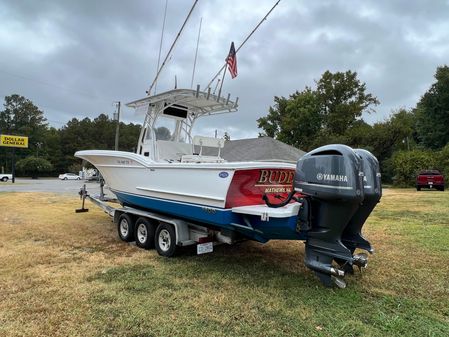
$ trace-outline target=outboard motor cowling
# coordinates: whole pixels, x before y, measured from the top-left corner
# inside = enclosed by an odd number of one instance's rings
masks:
[[[373,249],[368,241],[361,235],[361,230],[366,220],[377,204],[380,200],[382,195],[381,178],[379,163],[376,157],[368,151],[361,149],[355,149],[354,152],[363,160],[363,171],[364,175],[363,180],[364,196],[364,200],[347,225],[342,235],[342,241],[348,249],[350,249],[353,253],[356,248],[364,249],[371,253],[373,252]]]
[[[351,148],[344,145],[328,145],[316,149],[308,153],[298,160],[294,183],[295,191],[299,192],[306,196],[304,201],[311,210],[309,228],[307,232],[305,264],[314,271],[325,285],[330,286],[333,282],[342,287],[346,286],[343,280],[344,271],[337,268],[332,265],[334,259],[340,263],[352,265],[354,261],[351,249],[345,246],[341,239],[345,228],[356,213],[364,199],[363,178],[363,159]],[[348,234],[348,241],[352,240]]]

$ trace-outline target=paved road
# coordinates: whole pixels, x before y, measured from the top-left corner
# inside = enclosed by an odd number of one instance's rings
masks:
[[[42,178],[34,180],[34,179],[17,178],[14,184],[11,181],[7,182],[0,182],[0,192],[44,192],[68,194],[76,195],[84,183],[91,194],[98,194],[100,191],[100,185],[96,182],[88,182],[73,180],[62,181],[62,180],[55,178]],[[106,188],[104,192],[107,192]]]

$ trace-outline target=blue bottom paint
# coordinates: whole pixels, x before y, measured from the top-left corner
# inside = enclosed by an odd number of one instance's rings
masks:
[[[297,233],[297,216],[293,216],[288,218],[272,218],[268,221],[261,221],[260,216],[250,215],[245,215],[234,213],[229,209],[224,209],[204,206],[196,204],[178,202],[122,192],[113,190],[118,199],[122,204],[149,210],[173,216],[194,222],[198,222],[205,225],[210,225],[238,232],[251,239],[264,243],[271,239],[298,240],[304,240],[305,236],[301,233]],[[253,228],[253,230],[247,226],[248,221]],[[232,225],[234,224],[247,227],[245,228]],[[245,216],[247,220],[245,223]]]

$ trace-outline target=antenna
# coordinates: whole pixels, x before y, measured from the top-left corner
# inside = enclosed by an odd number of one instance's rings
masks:
[[[194,78],[196,67],[197,58],[198,50],[199,45],[200,37],[202,22],[203,19],[202,16],[200,21],[198,35],[196,49],[194,61],[192,74],[191,85],[191,89],[193,86]]]
[[[266,20],[269,15],[279,3],[281,1],[279,0],[278,0],[265,16],[262,19],[251,32],[240,45],[237,49],[236,51],[236,55],[237,53],[243,46],[264,21]],[[227,63],[226,60],[224,64],[217,73],[208,84],[206,87],[206,88],[210,87],[210,86],[213,82],[220,74],[222,70],[226,68]]]
[[[163,38],[165,29],[166,16],[167,12],[168,0],[166,0],[165,5],[164,16],[162,29],[161,34],[160,45],[159,50],[157,67],[156,71],[159,71],[161,52],[163,42]],[[157,84],[157,80],[154,85],[154,94],[156,94]]]
[[[191,15],[198,1],[199,0],[195,0],[195,1],[190,10],[186,18],[177,35],[168,52],[154,79],[150,87],[147,91],[147,94],[150,95],[152,89],[157,81],[158,78],[161,72],[164,67],[166,62],[170,55],[183,30]]]

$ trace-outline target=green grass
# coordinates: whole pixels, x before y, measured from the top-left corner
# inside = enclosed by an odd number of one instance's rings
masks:
[[[302,242],[276,241],[263,245],[253,242],[217,247],[212,255],[196,256],[190,249],[174,259],[160,258],[155,251],[145,251],[118,241],[114,227],[104,213],[91,207],[91,212],[77,216],[72,212],[78,205],[77,199],[45,194],[44,205],[33,203],[36,193],[0,193],[0,202],[10,205],[0,216],[0,274],[0,336],[34,335],[91,336],[407,336],[449,336],[449,330],[449,211],[449,193],[389,189],[365,226],[365,234],[377,251],[370,259],[368,269],[347,278],[348,287],[344,289],[324,288],[312,272],[303,266],[304,251]],[[18,214],[13,205],[29,205]]]

